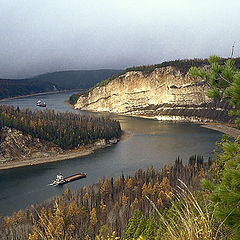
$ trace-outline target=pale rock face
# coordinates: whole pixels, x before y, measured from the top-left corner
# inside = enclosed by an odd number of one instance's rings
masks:
[[[205,94],[207,87],[205,84],[193,80],[187,76],[183,76],[182,74],[171,67],[167,67],[163,68],[156,68],[151,74],[145,75],[141,72],[129,72],[115,79],[105,86],[97,87],[90,92],[87,97],[81,95],[75,106],[76,109],[95,111],[104,111],[120,113],[129,113],[136,110],[136,109],[146,107],[150,105],[171,104],[186,105],[191,104],[200,104],[204,102],[210,102],[210,100]]]
[[[139,71],[128,72],[118,77],[110,82],[106,85],[97,87],[92,90],[91,91],[80,96],[74,107],[81,110],[96,111],[104,111],[118,113],[128,115],[135,115],[154,118],[161,120],[172,120],[176,121],[180,120],[195,121],[208,121],[217,120],[227,122],[231,122],[232,120],[228,115],[226,109],[226,104],[222,102],[217,103],[208,98],[206,93],[209,88],[205,82],[199,79],[195,80],[186,75],[181,74],[181,72],[169,66],[170,67],[156,68],[151,74],[145,74]]]
[[[37,138],[33,138],[29,135],[24,135],[21,131],[14,129],[9,128],[5,126],[2,130],[1,134],[0,151],[0,163],[9,161],[14,160],[25,160],[31,158],[35,158],[44,156],[55,155],[63,152],[63,150],[57,146],[52,143],[48,144],[44,143],[46,142],[41,141]]]

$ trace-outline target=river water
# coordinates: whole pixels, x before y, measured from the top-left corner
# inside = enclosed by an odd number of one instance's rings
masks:
[[[71,175],[80,172],[87,172],[87,178],[66,184],[72,191],[80,188],[85,185],[91,185],[104,176],[116,177],[124,173],[124,175],[130,175],[140,168],[146,169],[153,166],[157,169],[161,168],[166,164],[173,164],[177,156],[183,159],[183,162],[187,162],[190,155],[199,154],[204,156],[205,160],[212,156],[215,142],[220,140],[222,134],[213,130],[202,128],[198,124],[185,123],[163,122],[153,120],[109,114],[98,114],[74,110],[63,102],[73,93],[71,92],[60,93],[29,97],[0,102],[2,104],[18,106],[21,108],[28,107],[26,108],[36,109],[36,101],[40,99],[47,103],[47,108],[63,112],[67,111],[82,114],[104,115],[119,120],[123,130],[127,132],[127,136],[117,144],[110,147],[98,150],[90,155],[67,160],[44,164],[35,166],[18,168],[5,170],[0,170],[0,215],[5,215],[23,208],[34,203],[40,203],[45,200],[63,192],[65,187],[61,186],[55,187],[47,185],[54,180],[57,173],[61,172],[65,176]]]

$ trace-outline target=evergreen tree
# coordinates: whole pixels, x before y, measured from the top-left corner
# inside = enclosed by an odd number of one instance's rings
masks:
[[[142,235],[146,227],[146,222],[147,224],[145,217],[142,215],[136,230],[133,237],[136,239]]]
[[[153,212],[147,221],[144,232],[143,233],[143,237],[144,237],[149,240],[153,240],[155,239],[156,231],[157,230],[155,220]]]
[[[233,239],[240,239],[240,137],[234,142],[224,139],[221,145],[222,152],[217,155],[216,167],[212,171],[212,175],[215,182],[214,186],[210,181],[204,180],[202,182],[205,189],[212,189],[212,200],[217,203],[216,214],[217,217],[233,230]]]
[[[225,99],[229,101],[233,108],[229,113],[231,115],[235,115],[237,118],[235,123],[240,124],[240,70],[235,67],[235,63],[231,58],[225,61],[224,65],[220,64],[221,59],[216,56],[209,56],[210,70],[206,70],[203,68],[192,67],[189,71],[190,76],[195,77],[199,77],[207,81],[211,89],[209,90],[208,95],[211,97],[216,98]]]
[[[142,216],[142,214],[140,210],[136,210],[133,215],[130,219],[126,227],[126,230],[123,232],[122,239],[131,240],[129,239],[134,239],[134,236],[137,229],[141,220]]]

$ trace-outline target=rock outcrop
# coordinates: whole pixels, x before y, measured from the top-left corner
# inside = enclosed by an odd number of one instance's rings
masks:
[[[146,74],[140,71],[136,71],[128,72],[116,78],[105,85],[96,87],[89,91],[82,94],[75,105],[76,109],[92,111],[104,111],[118,113],[128,115],[135,115],[156,118],[160,120],[177,120],[200,121],[217,121],[230,122],[234,120],[229,117],[226,111],[229,107],[227,103],[215,101],[212,101],[206,94],[208,87],[205,81],[199,79],[195,80],[191,78],[186,74],[183,74],[178,70],[170,66],[168,67],[156,68],[152,73]]]
[[[24,135],[22,132],[11,128],[5,127],[1,130],[0,135],[1,135],[0,148],[0,162],[12,161],[17,160],[25,160],[30,158],[45,157],[58,154],[63,152],[63,150],[54,144],[52,143],[42,141],[37,138],[32,138],[32,136],[28,135]]]

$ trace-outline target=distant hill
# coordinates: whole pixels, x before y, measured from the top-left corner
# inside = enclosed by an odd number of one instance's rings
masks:
[[[99,82],[108,78],[123,71],[124,70],[101,69],[103,70],[89,70],[69,71],[65,71],[49,73],[36,76],[37,77],[30,78],[31,80],[46,81],[55,84],[58,88],[65,89],[80,89],[78,88],[85,89],[90,88]]]
[[[107,79],[113,75],[120,73],[122,70],[103,69],[101,70],[89,70],[69,71],[65,71],[49,73],[44,74],[25,79],[0,79],[0,99],[18,96],[22,96],[30,94],[61,90],[87,89],[92,87],[103,80]]]
[[[0,79],[0,99],[8,98],[12,97],[28,95],[30,94],[54,91],[58,90],[55,85],[49,82],[41,81],[35,81],[23,79],[19,80],[11,79]]]

